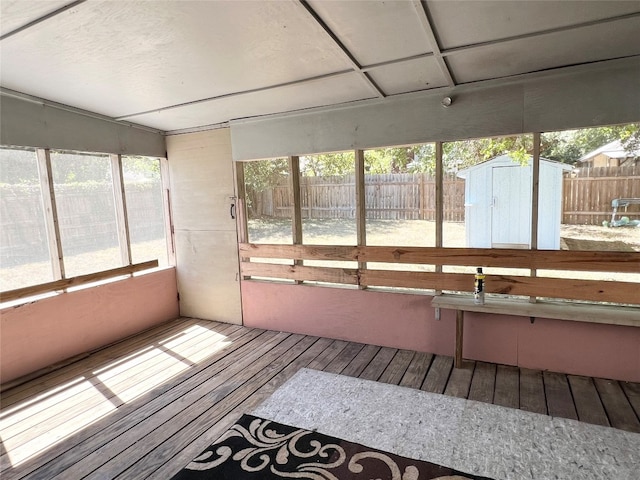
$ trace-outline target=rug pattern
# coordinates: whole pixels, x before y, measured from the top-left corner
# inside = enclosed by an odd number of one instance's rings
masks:
[[[319,480],[446,480],[492,480],[485,477],[461,472],[431,463],[402,457],[319,433],[282,424],[250,415],[243,415],[241,419],[175,476],[172,480],[197,480],[208,479],[231,480],[273,480],[287,478]]]

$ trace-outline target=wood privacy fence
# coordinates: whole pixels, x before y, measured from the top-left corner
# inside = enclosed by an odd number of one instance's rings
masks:
[[[384,174],[384,175],[365,175],[365,200],[368,219],[412,219],[435,220],[435,177],[424,174]],[[315,177],[300,177],[302,218],[355,218],[355,175]],[[253,204],[251,216],[284,217],[291,217],[293,196],[286,178],[275,187],[259,192],[247,192]],[[443,181],[445,221],[464,221],[464,180],[453,175],[447,175]]]
[[[575,169],[563,178],[563,210],[562,224],[601,225],[603,220],[610,220],[612,211],[611,201],[616,198],[640,198],[640,166]],[[409,219],[435,220],[435,178],[427,174],[386,174],[365,176],[366,217],[372,219]],[[355,175],[300,178],[302,211],[303,218],[355,218]],[[260,192],[247,191],[252,205],[251,216],[291,218],[293,196],[286,177],[278,185]],[[463,222],[465,211],[464,180],[448,173],[443,180],[444,221]],[[620,212],[632,219],[640,219],[640,206],[634,205]]]
[[[567,224],[594,225],[601,225],[603,221],[611,221],[612,211],[612,200],[618,198],[640,198],[640,166],[631,166],[629,167],[612,167],[586,168],[577,170],[570,176],[566,176],[563,180],[563,210],[562,223]],[[632,219],[640,219],[640,205],[631,205],[626,209],[619,209],[618,215],[625,215]]]

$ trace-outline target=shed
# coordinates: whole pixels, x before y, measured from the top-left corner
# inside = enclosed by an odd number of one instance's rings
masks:
[[[465,179],[465,216],[466,246],[472,248],[531,248],[532,188],[532,158],[524,165],[512,158],[508,153],[458,172],[458,176]],[[546,159],[540,158],[539,194],[538,249],[560,249],[560,228],[562,209],[562,172],[571,170],[571,166]]]
[[[587,153],[578,159],[578,164],[582,167],[589,167],[593,168],[604,167],[612,167],[640,165],[640,148],[632,149],[627,149],[620,140],[615,140],[592,151]]]

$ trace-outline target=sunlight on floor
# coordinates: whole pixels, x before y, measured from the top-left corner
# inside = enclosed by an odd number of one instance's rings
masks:
[[[102,363],[98,353],[91,364],[80,362],[60,371],[55,375],[32,387],[16,389],[3,396],[0,417],[0,438],[5,452],[0,457],[2,468],[19,465],[34,456],[53,447],[64,439],[81,431],[112,413],[118,408],[159,387],[173,377],[189,369],[197,368],[201,362],[231,343],[227,337],[201,325],[193,324],[166,338],[140,345],[135,349],[122,352],[122,356],[115,359],[106,357]],[[80,370],[84,365],[94,366],[92,370]]]

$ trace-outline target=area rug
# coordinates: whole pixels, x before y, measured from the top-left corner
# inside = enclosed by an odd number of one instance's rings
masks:
[[[229,480],[266,480],[288,478],[320,480],[374,479],[381,480],[492,480],[485,477],[465,473],[424,461],[410,459],[311,431],[278,423],[250,415],[243,415],[240,420],[175,476],[173,480],[197,480],[206,479]]]

